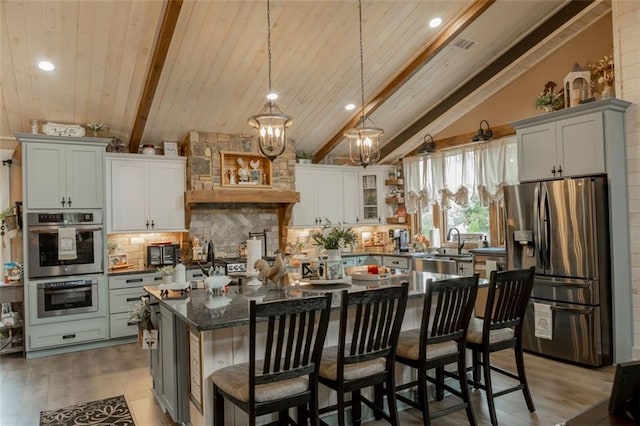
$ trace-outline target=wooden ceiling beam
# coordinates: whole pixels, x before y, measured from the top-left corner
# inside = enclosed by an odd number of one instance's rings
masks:
[[[593,3],[594,0],[572,0],[506,52],[474,76],[458,89],[430,110],[420,117],[399,134],[381,147],[381,161],[428,126],[432,122],[444,114],[492,78],[502,70],[510,65],[532,48]]]
[[[137,153],[144,130],[165,62],[177,22],[180,11],[182,6],[183,0],[168,0],[163,17],[154,49],[152,58],[145,83],[132,130],[129,145],[129,151],[133,153]]]
[[[496,1],[494,0],[477,0],[465,10],[455,19],[443,29],[438,37],[430,44],[408,65],[367,104],[364,109],[366,115],[369,115],[376,110],[395,93],[417,72],[458,36],[460,33],[472,23]],[[356,126],[360,123],[362,112],[360,111],[353,116],[348,123],[327,142],[323,145],[313,158],[313,163],[318,163],[324,159],[339,143],[343,139],[343,135],[345,131]]]

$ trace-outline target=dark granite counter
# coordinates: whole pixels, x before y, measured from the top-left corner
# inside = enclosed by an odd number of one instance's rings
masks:
[[[258,287],[252,287],[245,284],[228,286],[226,295],[210,295],[206,289],[197,289],[188,291],[184,297],[177,292],[170,292],[171,298],[161,297],[159,286],[146,286],[145,290],[154,298],[185,322],[199,331],[210,330],[245,325],[249,323],[249,313],[248,308],[250,299],[263,302],[320,295],[328,291],[333,292],[332,306],[337,309],[340,304],[340,292],[344,289],[351,291],[361,291],[366,289],[399,284],[404,281],[409,281],[409,298],[421,297],[424,293],[427,279],[438,280],[449,278],[450,275],[420,272],[409,272],[392,275],[390,279],[378,281],[354,281],[350,284],[337,284],[293,285],[280,288],[273,283],[264,284]],[[487,281],[481,280],[482,284]]]
[[[108,271],[108,276],[115,276],[128,275],[148,273],[156,273],[159,267],[145,267],[141,268],[133,267],[129,267],[131,268],[126,268],[111,270]],[[200,270],[200,265],[193,263],[185,263],[186,270]],[[207,268],[212,264],[208,263],[208,264],[203,263],[202,266]]]

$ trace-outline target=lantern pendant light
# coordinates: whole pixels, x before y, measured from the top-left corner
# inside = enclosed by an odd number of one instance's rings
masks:
[[[272,94],[271,89],[272,76],[271,65],[271,45],[270,0],[267,0],[268,48],[268,67],[269,101],[265,104],[261,113],[248,118],[249,125],[257,129],[259,133],[259,148],[262,155],[272,161],[284,152],[286,145],[286,128],[290,127],[293,123],[293,118],[283,113],[273,99],[271,99]]]
[[[368,166],[376,163],[380,158],[379,140],[384,131],[383,129],[375,127],[366,127],[366,121],[364,97],[364,76],[363,53],[362,18],[362,7],[361,0],[358,1],[359,19],[360,74],[362,108],[361,123],[361,127],[355,127],[344,132],[344,136],[348,138],[349,142],[349,153],[351,161],[366,168]]]

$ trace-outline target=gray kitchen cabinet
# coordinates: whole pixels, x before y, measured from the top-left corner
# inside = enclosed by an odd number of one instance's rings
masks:
[[[176,357],[175,338],[174,334],[175,328],[175,321],[174,314],[168,309],[163,306],[155,305],[152,310],[151,315],[151,320],[154,326],[158,331],[158,349],[150,351],[151,355],[150,364],[151,374],[153,381],[153,392],[155,397],[162,409],[168,413],[172,419],[177,419],[178,393],[178,381],[176,373]]]
[[[168,157],[150,158],[135,154],[109,154],[107,158],[107,197],[110,202],[107,212],[107,220],[108,232],[164,232],[185,231],[184,194],[186,185],[185,176],[185,157],[166,158]]]
[[[517,133],[518,159],[518,175],[521,182],[538,180],[602,174],[607,171],[606,143],[611,139],[612,130],[607,124],[609,117],[608,112],[599,107],[601,103],[595,102],[512,123]]]
[[[135,274],[115,276],[109,276],[109,312],[110,334],[110,339],[125,337],[136,336],[138,332],[137,325],[129,322],[129,313],[135,304],[140,301],[140,297],[146,294],[143,288],[146,285],[152,285],[161,281],[162,277],[157,273],[147,273],[145,274]]]
[[[99,138],[85,138],[52,136],[33,134],[16,134],[16,138],[24,145],[24,161],[23,176],[25,187],[26,209],[99,208],[104,207],[104,157],[105,147],[111,139]]]

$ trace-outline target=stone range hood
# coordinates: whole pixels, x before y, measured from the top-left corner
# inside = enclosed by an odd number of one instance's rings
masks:
[[[246,134],[227,134],[190,131],[181,145],[182,152],[187,158],[187,180],[185,198],[187,227],[191,230],[192,216],[206,211],[205,218],[199,217],[193,233],[205,233],[203,229],[233,228],[236,235],[244,235],[262,228],[264,213],[268,213],[272,219],[267,221],[275,225],[275,215],[277,216],[278,246],[282,250],[286,247],[288,227],[294,204],[300,201],[300,194],[295,191],[295,147],[292,141],[288,141],[285,152],[271,163],[271,188],[232,188],[222,185],[223,175],[222,152],[246,153],[253,156],[259,152],[257,138]],[[229,233],[223,234],[221,230],[214,244],[225,244],[234,237]],[[232,246],[242,241],[241,238],[228,243]]]
[[[191,190],[186,192],[185,197],[185,201],[187,209],[187,227],[189,227],[191,216],[193,206],[197,204],[246,204],[271,206],[275,205],[277,209],[278,223],[278,244],[281,250],[285,248],[287,243],[288,225],[290,220],[293,207],[296,203],[300,201],[300,196],[299,192],[289,191],[281,191],[250,189],[235,190],[237,189],[216,188],[211,190]]]

